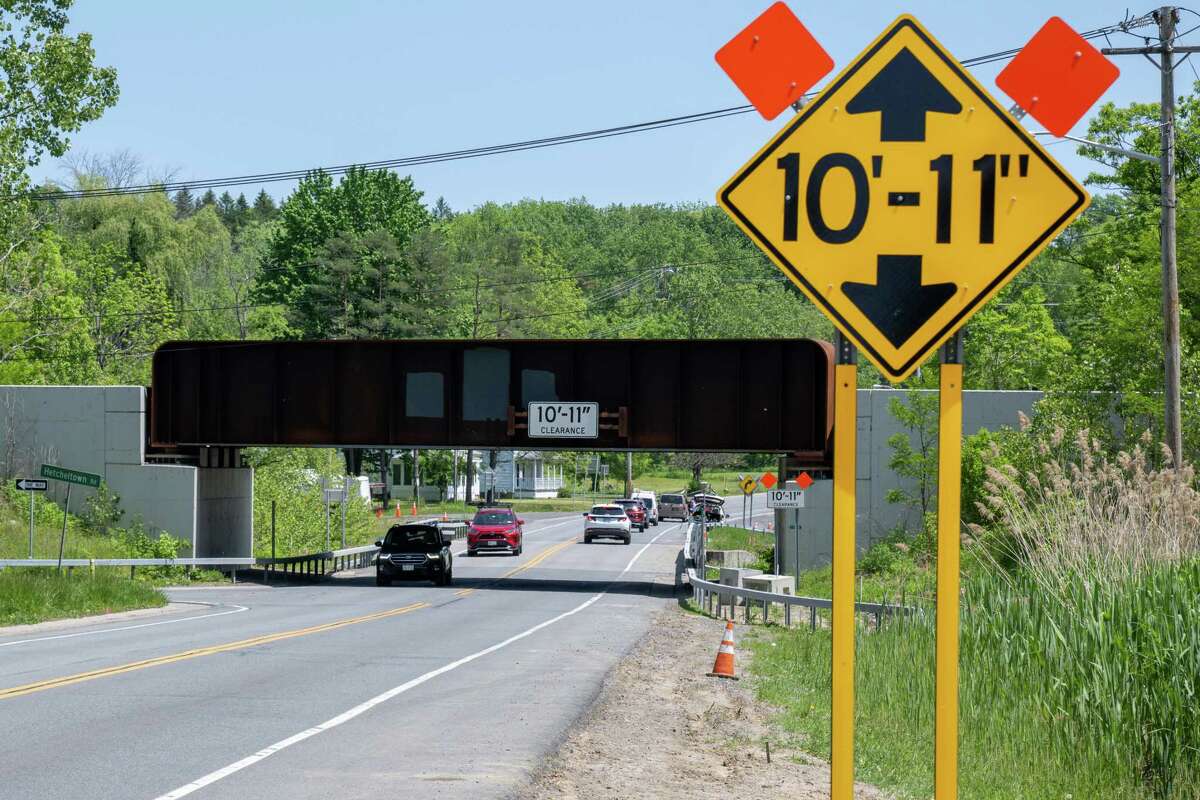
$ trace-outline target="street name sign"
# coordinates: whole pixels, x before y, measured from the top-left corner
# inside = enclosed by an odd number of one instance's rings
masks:
[[[48,487],[47,480],[19,478],[15,480],[16,489],[23,491],[46,491]]]
[[[99,487],[102,479],[100,475],[56,466],[43,464],[40,470],[41,477],[95,488]]]
[[[903,380],[1005,285],[1088,206],[1090,195],[913,17],[904,14],[885,31],[719,190],[717,201],[771,259],[892,382]]]
[[[778,509],[796,509],[805,507],[805,494],[802,490],[785,489],[780,490],[772,490],[767,493],[767,502],[769,508]]]
[[[528,437],[533,438],[599,438],[599,404],[594,402],[530,402],[527,409],[528,415]]]

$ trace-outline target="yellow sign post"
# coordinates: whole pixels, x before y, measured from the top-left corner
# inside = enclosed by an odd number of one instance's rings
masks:
[[[848,800],[853,797],[855,610],[854,588],[856,553],[856,419],[857,369],[855,348],[846,337],[839,335],[835,344],[836,353],[834,405],[835,411],[834,442],[831,644],[831,799]]]
[[[831,800],[849,800],[853,795],[856,347],[893,383],[905,379],[946,341],[941,376],[936,643],[935,786],[937,800],[957,797],[960,476],[963,366],[959,330],[1087,206],[1091,197],[913,17],[900,16],[719,190],[717,201],[790,280],[829,317],[839,332],[835,393],[832,642]]]

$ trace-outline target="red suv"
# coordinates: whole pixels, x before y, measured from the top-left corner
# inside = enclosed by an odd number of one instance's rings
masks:
[[[476,514],[469,526],[467,541],[467,556],[475,556],[481,552],[509,552],[515,556],[521,555],[523,548],[523,528],[524,520],[517,518],[511,509],[499,508],[482,508]]]
[[[631,523],[631,528],[636,528],[640,531],[644,532],[647,528],[648,523],[645,509],[640,500],[632,499],[619,499],[611,501],[613,504],[621,506],[624,510]]]

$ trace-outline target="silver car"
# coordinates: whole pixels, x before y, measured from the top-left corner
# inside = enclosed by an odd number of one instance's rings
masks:
[[[584,531],[584,542],[589,543],[596,538],[613,538],[622,540],[628,546],[632,539],[631,523],[622,507],[614,504],[595,505],[590,511],[584,513],[585,520]]]

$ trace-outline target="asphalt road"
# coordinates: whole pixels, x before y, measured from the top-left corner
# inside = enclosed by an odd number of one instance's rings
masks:
[[[669,522],[634,535],[633,546],[604,542],[583,546],[580,514],[529,515],[523,556],[456,557],[454,586],[441,588],[419,583],[376,588],[371,570],[318,585],[225,587],[171,590],[172,600],[211,604],[164,616],[0,638],[0,798],[240,798],[505,797],[521,784],[595,697],[608,670],[643,634],[654,612],[672,599],[683,526]]]

